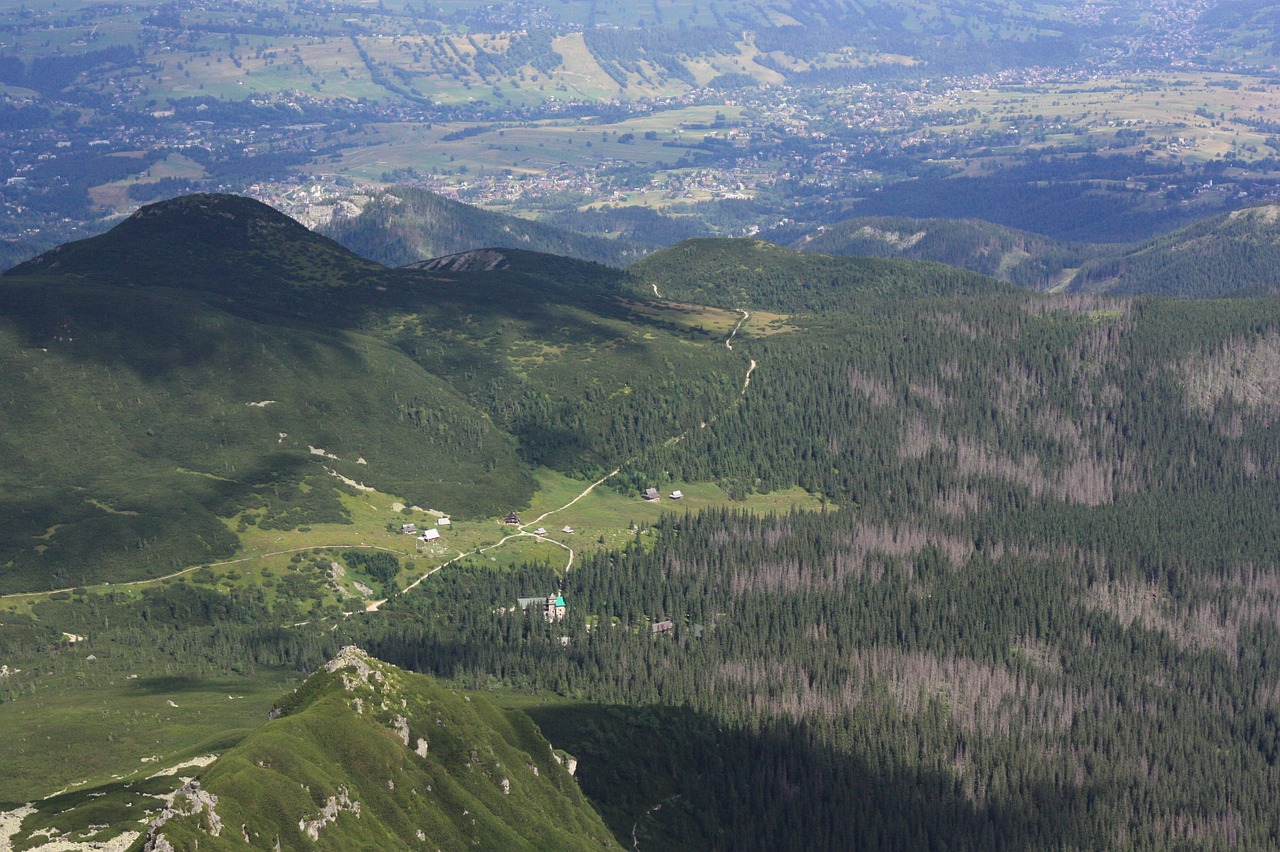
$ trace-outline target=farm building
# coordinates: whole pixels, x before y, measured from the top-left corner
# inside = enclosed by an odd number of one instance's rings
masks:
[[[522,610],[527,611],[531,609],[542,612],[547,621],[558,621],[564,617],[568,608],[562,594],[557,593],[542,597],[532,597],[518,598],[518,604]]]
[[[660,499],[660,494],[656,488],[651,487],[644,490],[642,493],[643,498],[648,501],[655,502]]]

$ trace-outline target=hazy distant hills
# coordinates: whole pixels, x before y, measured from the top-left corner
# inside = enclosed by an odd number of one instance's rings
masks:
[[[1129,251],[1087,263],[1071,282],[1070,289],[1129,295],[1148,293],[1186,298],[1271,294],[1280,292],[1280,204],[1263,204],[1209,218],[1151,240]]]
[[[528,717],[518,711],[502,712],[481,697],[466,697],[426,676],[403,671],[350,646],[312,676],[280,708],[282,715],[250,734],[179,792],[169,809],[149,827],[144,849],[371,849],[388,850],[431,849],[618,849],[618,844],[569,774],[575,759],[552,748]]]
[[[644,254],[643,248],[626,241],[588,236],[548,225],[488,211],[443,197],[425,190],[407,187],[398,187],[376,194],[358,215],[337,218],[319,230],[362,256],[393,267],[479,248],[515,248],[579,258],[621,268]]]
[[[1063,284],[1086,259],[1097,256],[1106,249],[1086,244],[1063,242],[1043,235],[973,219],[915,219],[899,217],[861,217],[819,229],[796,242],[794,247],[803,251],[838,255],[928,260],[972,270],[1030,288],[1044,290]]]
[[[822,228],[794,243],[799,250],[851,256],[892,257],[934,261],[973,270],[1033,289],[1137,295],[1146,294],[1198,298],[1275,293],[1280,281],[1280,205],[1264,204],[1210,217],[1132,247],[1066,242],[977,220],[919,219],[884,217],[859,218]]]

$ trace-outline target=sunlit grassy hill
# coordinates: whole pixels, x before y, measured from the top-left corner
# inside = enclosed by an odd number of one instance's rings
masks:
[[[147,848],[210,849],[316,848],[321,849],[615,849],[618,844],[582,794],[564,764],[573,758],[554,750],[524,713],[500,711],[484,699],[461,695],[425,676],[406,672],[348,647],[285,702],[282,715],[245,738],[178,794],[170,811],[148,830]]]
[[[169,289],[153,291],[63,280],[6,279],[0,289],[0,358],[6,377],[0,418],[0,491],[5,507],[0,525],[0,589],[7,592],[154,576],[233,554],[237,540],[222,518],[236,516],[256,524],[286,528],[346,518],[333,490],[344,487],[335,475],[387,489],[423,505],[444,505],[460,515],[489,511],[533,492],[514,442],[454,389],[384,342],[348,331],[254,321],[220,310],[193,293]]]

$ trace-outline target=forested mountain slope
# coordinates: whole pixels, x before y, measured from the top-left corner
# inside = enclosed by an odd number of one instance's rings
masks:
[[[643,842],[759,848],[1278,848],[1280,835],[1271,793],[1277,781],[1277,681],[1269,661],[1280,651],[1280,600],[1275,591],[1280,552],[1280,390],[1272,368],[1280,348],[1280,304],[1267,298],[1204,302],[1002,295],[870,301],[857,313],[803,319],[804,329],[735,343],[759,365],[740,403],[704,428],[639,460],[642,475],[657,483],[717,476],[731,494],[799,482],[840,507],[766,517],[733,511],[671,514],[624,549],[591,555],[562,579],[570,615],[554,625],[486,618],[517,590],[554,582],[546,566],[529,566],[514,576],[455,572],[392,611],[412,632],[370,623],[362,639],[381,656],[481,687],[495,682],[550,690],[612,706],[540,711],[540,723],[582,757],[581,782],[619,832],[637,825]],[[674,744],[661,731],[669,713],[648,703],[694,711],[689,742]]]
[[[1129,295],[1146,293],[1187,298],[1207,298],[1224,296],[1275,293],[1280,289],[1280,205],[1264,204],[1213,217],[1156,238],[1117,256],[1101,258],[1085,264],[1069,286],[1073,290]]]
[[[284,479],[238,472],[266,448],[237,437],[230,414],[202,414],[153,429],[123,409],[166,412],[212,397],[216,378],[314,340],[315,381],[348,375],[319,357],[340,342],[362,386],[279,398],[308,412],[289,424],[304,435],[358,392],[348,424],[393,447],[411,425],[434,452],[484,460],[472,413],[510,450],[482,468],[505,498],[456,482],[450,499],[509,503],[537,464],[584,475],[553,502],[588,519],[611,517],[616,527],[565,562],[473,546],[374,610],[330,615],[280,594],[347,558],[319,548],[242,576],[210,570],[141,591],[78,589],[24,608],[8,602],[0,643],[9,671],[0,694],[24,708],[47,695],[47,679],[101,683],[107,665],[233,675],[269,665],[313,670],[350,642],[385,660],[527,707],[555,744],[579,756],[578,779],[617,839],[640,848],[824,849],[1280,849],[1280,678],[1280,299],[1195,300],[1037,293],[941,264],[810,255],[754,241],[695,241],[649,257],[630,273],[524,251],[492,250],[430,270],[378,270],[331,288],[308,287],[283,319],[226,291],[95,284],[90,267],[0,278],[16,374],[39,389],[8,396],[4,437],[5,495],[25,525],[7,539],[29,572],[62,543],[56,504],[37,504],[43,468],[21,466],[42,435],[83,419],[167,445],[169,429],[189,429],[238,471],[200,471],[261,488],[253,516],[297,525]],[[218,326],[230,350],[186,397],[159,379],[210,344],[193,331],[166,347],[163,307]],[[108,532],[150,517],[150,510],[92,492],[79,499],[100,525],[104,556],[127,552]],[[337,461],[292,448],[299,494],[318,501]],[[99,319],[122,293],[147,306],[135,353],[119,341],[126,319]],[[799,485],[815,510],[761,511],[765,497]],[[443,498],[439,482],[406,464],[403,487]],[[561,618],[518,602],[554,592],[567,603]],[[99,463],[92,454],[64,460],[67,500],[84,484],[66,471]],[[301,692],[296,718],[345,708]],[[274,411],[232,396],[222,407],[254,418]],[[632,518],[640,485],[656,488],[661,502]],[[318,814],[339,791],[334,769],[312,804]],[[126,488],[138,466],[127,460],[102,481]],[[693,512],[693,488],[715,485],[721,498]],[[443,399],[457,399],[458,425],[436,421]],[[406,752],[401,740],[383,730],[377,755]],[[84,299],[69,334],[55,321]],[[359,829],[344,810],[327,829]],[[490,517],[491,542],[508,533]]]
[[[962,295],[1009,290],[1011,286],[987,277],[945,265],[870,258],[850,258],[804,253],[758,240],[740,239],[691,239],[642,259],[628,269],[645,290],[656,286],[663,298],[737,308],[755,308],[777,311],[847,311],[866,299],[878,297],[913,298],[928,295]]]
[[[486,272],[395,271],[370,263],[255,202],[229,196],[194,196],[148,207],[107,235],[64,246],[0,277],[0,354],[8,373],[0,454],[6,509],[0,543],[0,588],[11,591],[153,576],[231,554],[237,541],[221,517],[292,528],[346,517],[336,497],[345,477],[459,516],[501,514],[531,499],[535,463],[589,474],[688,428],[732,398],[737,361],[710,335],[638,310],[621,274],[590,263],[514,251],[505,270]]]
[[[412,187],[398,187],[376,194],[357,215],[337,218],[319,230],[358,254],[388,266],[401,266],[439,256],[490,247],[520,249],[579,258],[621,267],[645,253],[639,246],[623,241],[583,235],[549,225],[491,212]]]
[[[1033,289],[1046,290],[1070,280],[1075,271],[1085,260],[1113,250],[1086,244],[1066,243],[1042,235],[972,219],[913,219],[897,217],[864,217],[823,227],[792,244],[801,251],[855,257],[876,257],[934,261],[971,270]]]

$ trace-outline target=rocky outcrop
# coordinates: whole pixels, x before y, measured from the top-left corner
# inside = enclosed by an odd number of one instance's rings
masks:
[[[315,817],[310,819],[304,818],[299,821],[299,829],[314,841],[318,840],[320,831],[327,825],[335,821],[341,812],[351,812],[358,818],[361,812],[361,805],[359,801],[352,801],[346,788],[341,788],[336,796],[330,796],[319,814]]]
[[[175,848],[162,834],[163,826],[174,818],[181,816],[191,816],[200,817],[200,824],[206,833],[215,837],[220,836],[223,826],[222,821],[216,810],[219,798],[212,793],[203,789],[198,780],[191,780],[175,793],[171,803],[148,827],[143,847],[143,852],[175,852]]]
[[[405,268],[433,271],[464,272],[485,272],[510,268],[510,260],[502,251],[494,249],[479,249],[418,262],[409,265]]]

